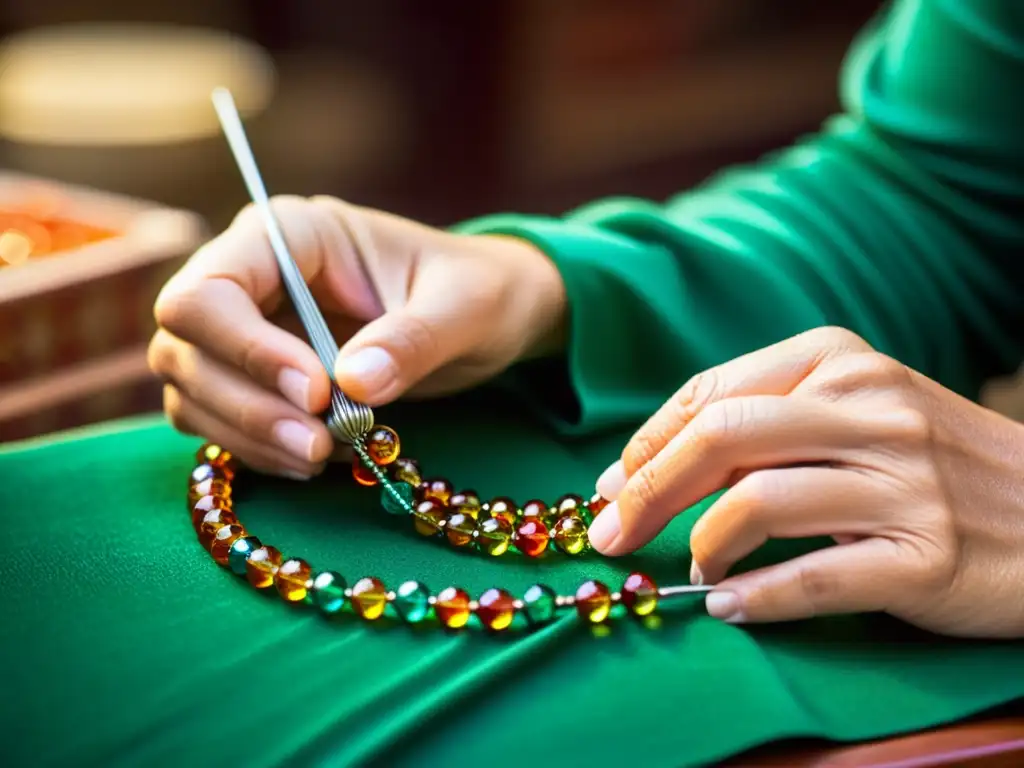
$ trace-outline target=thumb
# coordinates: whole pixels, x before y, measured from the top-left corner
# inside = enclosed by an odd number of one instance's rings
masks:
[[[337,385],[350,396],[371,406],[377,406],[393,401],[431,374],[469,351],[479,336],[482,324],[476,321],[476,307],[482,299],[461,287],[467,266],[458,255],[424,255],[414,270],[414,282],[407,302],[385,313],[362,328],[341,348],[335,367]]]

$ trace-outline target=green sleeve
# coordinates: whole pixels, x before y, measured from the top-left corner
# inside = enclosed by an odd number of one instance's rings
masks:
[[[860,36],[848,57],[842,77],[842,113],[830,119],[817,134],[750,167],[733,168],[663,204],[631,199],[601,200],[560,219],[525,215],[495,215],[461,225],[460,232],[512,235],[530,240],[552,257],[564,278],[570,305],[568,354],[565,360],[522,364],[507,373],[515,388],[546,410],[564,431],[575,433],[635,423],[645,418],[694,372],[816,326],[839,325],[854,330],[879,349],[963,394],[974,397],[985,376],[1014,369],[1024,354],[1024,144],[1020,116],[1024,83],[1024,5],[1018,0],[898,0]]]

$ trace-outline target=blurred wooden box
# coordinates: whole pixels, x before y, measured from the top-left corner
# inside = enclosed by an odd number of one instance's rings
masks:
[[[193,213],[167,209],[153,203],[15,174],[0,173],[0,212],[22,211],[30,201],[46,200],[55,218],[113,232],[111,237],[0,269],[0,442],[126,415],[150,408],[157,388],[145,369],[145,347],[154,329],[152,307],[162,285],[206,236],[205,224]]]

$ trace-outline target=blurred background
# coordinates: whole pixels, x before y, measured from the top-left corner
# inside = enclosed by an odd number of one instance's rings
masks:
[[[836,106],[837,72],[850,39],[879,7],[879,0],[643,0],[491,0],[484,2],[305,0],[43,0],[8,2],[0,10],[0,212],[0,230],[35,231],[27,241],[8,237],[0,264],[0,441],[159,408],[161,388],[145,374],[144,344],[152,329],[151,306],[161,283],[205,237],[223,228],[247,199],[208,102],[214,85],[230,87],[242,109],[271,193],[332,194],[439,225],[498,210],[560,213],[597,196],[627,194],[661,198],[690,186],[724,164],[749,160],[816,127]]]

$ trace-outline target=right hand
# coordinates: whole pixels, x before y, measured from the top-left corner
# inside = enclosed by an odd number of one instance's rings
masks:
[[[513,238],[459,235],[330,198],[277,197],[272,202],[289,247],[341,348],[334,372],[338,386],[352,398],[377,407],[403,396],[438,396],[462,390],[489,379],[518,360],[554,352],[560,344],[565,306],[564,286],[555,266],[533,245]],[[261,220],[252,206],[243,210],[227,230],[199,250],[163,289],[154,308],[158,327],[149,349],[150,368],[165,381],[165,411],[176,429],[218,442],[255,470],[303,479],[317,474],[336,451],[320,415],[329,405],[330,381],[291,308]]]

